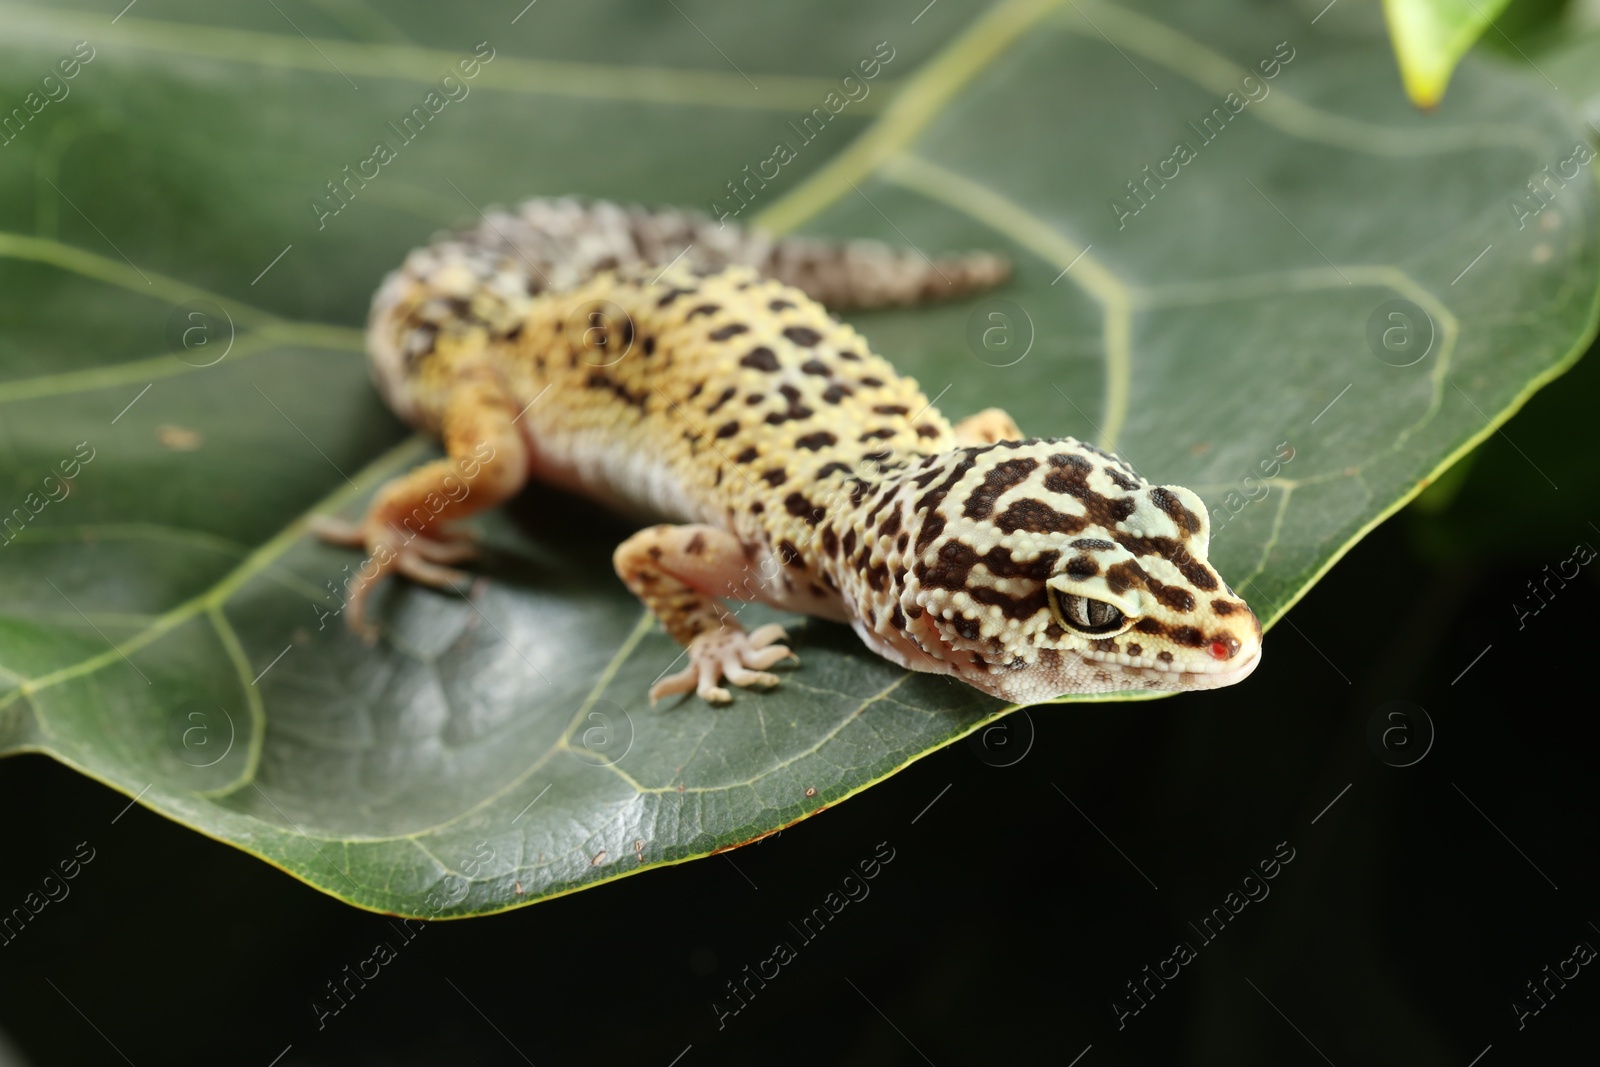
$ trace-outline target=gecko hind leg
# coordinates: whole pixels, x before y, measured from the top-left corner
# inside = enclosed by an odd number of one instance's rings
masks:
[[[990,407],[957,422],[953,428],[959,445],[966,446],[993,444],[1004,441],[1024,441],[1024,435],[1013,418],[1002,409]]]
[[[691,662],[684,670],[660,680],[648,691],[652,704],[664,696],[694,691],[703,699],[713,704],[730,703],[732,695],[716,683],[724,678],[736,686],[774,687],[781,680],[765,669],[795,653],[777,642],[784,637],[784,628],[772,623],[749,633],[721,603],[722,599],[761,600],[760,584],[754,580],[740,540],[726,531],[707,525],[659,525],[640,531],[618,546],[614,554],[615,570],[632,592],[657,616],[670,636],[685,648]]]

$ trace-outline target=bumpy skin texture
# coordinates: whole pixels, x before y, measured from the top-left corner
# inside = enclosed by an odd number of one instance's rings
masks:
[[[717,703],[731,698],[718,684],[778,685],[766,668],[790,655],[776,626],[747,635],[722,602],[743,599],[850,623],[871,649],[906,668],[948,674],[1011,702],[1039,701],[1068,693],[1212,688],[1242,680],[1260,659],[1260,623],[1207,563],[1208,510],[1189,489],[1149,485],[1122,460],[1073,439],[1023,439],[1010,417],[991,408],[954,427],[849,326],[833,319],[812,295],[846,307],[904,303],[980,290],[1006,277],[1004,261],[979,253],[929,262],[870,243],[779,241],[680,212],[651,213],[572,201],[535,201],[412,254],[376,295],[368,338],[376,380],[387,401],[407,420],[442,437],[449,455],[384,487],[363,524],[320,523],[327,539],[366,547],[378,572],[358,591],[348,618],[360,630],[370,582],[391,571],[452,588],[471,546],[445,524],[505,499],[530,477],[565,486],[627,511],[680,523],[645,528],[616,549],[616,571],[688,651],[689,667],[655,686],[652,697],[691,690]]]

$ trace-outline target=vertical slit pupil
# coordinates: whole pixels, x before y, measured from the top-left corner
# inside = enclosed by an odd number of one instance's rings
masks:
[[[1102,633],[1117,629],[1121,626],[1125,618],[1122,612],[1112,604],[1082,595],[1062,594],[1051,588],[1050,599],[1056,615],[1063,624],[1084,633]]]

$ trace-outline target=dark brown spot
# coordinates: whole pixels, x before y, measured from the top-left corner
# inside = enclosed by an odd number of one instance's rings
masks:
[[[1188,591],[1176,586],[1167,585],[1155,579],[1147,579],[1147,586],[1160,603],[1177,612],[1184,613],[1192,611],[1195,606],[1194,597]]]
[[[857,540],[857,536],[856,532],[853,528],[846,531],[842,544],[846,556],[850,555],[855,551]]]
[[[691,538],[685,547],[686,554],[697,556],[703,554],[705,547],[705,540],[702,533],[696,532]]]
[[[815,346],[821,339],[821,334],[813,329],[801,326],[792,326],[784,329],[783,334],[787,339],[796,344],[805,347]]]
[[[916,511],[925,515],[915,543],[915,550],[920,554],[923,548],[943,532],[946,522],[944,516],[937,510],[950,490],[976,463],[977,449],[962,449],[962,459],[953,465],[943,482],[926,492],[914,505]]]
[[[1107,584],[1112,593],[1120,595],[1130,589],[1146,586],[1147,574],[1137,562],[1132,560],[1125,560],[1107,568],[1106,575]]]
[[[722,439],[727,438],[737,434],[740,428],[740,424],[736,421],[730,421],[719,428],[715,434],[715,438]]]
[[[875,503],[865,517],[865,523],[870,524],[876,521],[878,516],[894,497],[892,489],[884,488],[879,491]]]
[[[1136,642],[1127,645],[1127,652],[1130,656],[1139,657],[1143,655],[1143,649],[1141,644]]]
[[[832,382],[822,394],[822,399],[831,404],[837,404],[845,397],[853,395],[853,391],[850,386],[839,382]]]
[[[1181,574],[1194,586],[1209,593],[1218,589],[1218,583],[1206,566],[1192,559],[1187,559],[1177,564]],[[1174,555],[1177,547],[1174,546]]]
[[[1139,483],[1128,477],[1115,467],[1107,466],[1101,469],[1115,485],[1126,491],[1136,491],[1139,487]]]
[[[890,617],[890,624],[897,630],[904,630],[906,625],[906,619],[899,605],[897,603],[894,607]]]
[[[1154,618],[1145,618],[1136,623],[1134,629],[1140,632],[1158,636],[1164,636],[1174,643],[1190,647],[1199,647],[1206,641],[1198,629],[1191,626],[1171,627]]]
[[[737,391],[735,387],[729,385],[722,393],[716,401],[706,409],[707,414],[713,414],[719,409],[728,401],[733,398]]]
[[[778,370],[780,366],[777,356],[771,349],[765,346],[757,346],[739,360],[741,366],[768,372],[773,372]]]
[[[1220,616],[1227,616],[1233,613],[1237,609],[1237,605],[1225,600],[1217,599],[1211,600],[1211,606],[1214,613]]]
[[[981,485],[974,489],[966,501],[962,513],[964,517],[972,519],[985,519],[989,518],[999,497],[1011,488],[1023,482],[1039,465],[1037,460],[1030,458],[1022,458],[1001,462],[988,470]]]
[[[1096,576],[1099,572],[1099,564],[1092,558],[1085,556],[1077,556],[1068,562],[1065,568],[1065,573],[1072,578],[1081,580]]]
[[[824,510],[810,501],[800,493],[794,492],[786,497],[784,501],[786,510],[795,517],[804,518],[810,525],[816,525],[826,516]]]
[[[787,479],[787,472],[781,468],[774,468],[763,473],[761,476],[769,485],[775,488],[785,483]]]
[[[790,541],[786,539],[780,542],[778,546],[779,558],[783,565],[788,566],[796,565],[800,559],[800,553],[797,547]]]
[[[1046,610],[1048,602],[1048,595],[1044,586],[1040,585],[1031,592],[1022,596],[1012,596],[990,587],[980,586],[969,591],[969,595],[978,602],[1000,607],[1003,614],[1012,619],[1022,619],[1029,618],[1041,611]]]
[[[761,403],[765,398],[765,394],[757,393],[751,393],[746,396],[745,400],[747,405],[754,406]]]
[[[1019,530],[1040,533],[1076,533],[1088,524],[1088,520],[1082,517],[1064,514],[1038,500],[1026,498],[1012,502],[993,522],[1005,533],[1013,533]]]
[[[844,360],[855,362],[861,361],[862,357],[854,351],[848,350],[839,351],[839,357]]]
[[[860,383],[864,386],[875,388],[884,386],[884,382],[879,378],[872,376],[867,376],[860,379]]]
[[[1116,548],[1117,546],[1111,542],[1095,538],[1080,538],[1071,542],[1072,547],[1088,550],[1102,551]]]
[[[799,405],[793,405],[785,411],[768,413],[764,421],[770,425],[779,425],[786,421],[795,420],[801,420],[811,417],[814,413],[812,409]]]
[[[672,288],[658,300],[658,307],[663,308],[671,304],[679,295],[688,295],[698,291],[694,289]]]
[[[772,299],[768,305],[770,311],[777,312],[794,308],[796,305],[784,299]]]
[[[884,415],[895,416],[905,416],[909,414],[909,410],[906,406],[894,404],[888,405],[877,405],[872,408],[873,412]]]
[[[649,356],[654,354],[656,347],[656,340],[653,336],[644,339],[642,343],[642,351],[645,356]]]
[[[881,563],[870,567],[866,570],[865,575],[869,587],[876,592],[882,592],[886,589],[888,580],[888,568]]]
[[[913,568],[913,572],[924,587],[957,590],[965,588],[970,571],[979,561],[979,556],[973,548],[958,541],[950,541],[941,546],[932,565],[920,562]]]
[[[816,476],[817,480],[823,479],[835,473],[848,473],[851,469],[847,464],[840,462],[834,461],[826,464],[818,470]]]
[[[743,463],[750,463],[759,458],[760,452],[753,446],[745,449],[734,457],[736,462]]]
[[[939,436],[940,431],[937,427],[927,423],[917,424],[916,430],[918,437],[931,438]]]
[[[1162,662],[1167,663],[1172,663],[1174,656],[1168,651],[1161,651],[1157,653],[1157,659]]]
[[[826,447],[831,447],[837,443],[836,435],[828,431],[818,431],[798,438],[795,443],[797,448],[814,451],[818,451]]]
[[[831,526],[823,528],[822,535],[822,541],[825,552],[831,556],[836,555],[839,547],[839,541],[837,535]]]
[[[749,327],[740,323],[732,323],[710,332],[708,338],[714,341],[724,341],[749,331]]]
[[[805,362],[800,368],[803,373],[820,376],[826,376],[831,374],[831,369],[824,363],[816,359],[812,359]]]
[[[981,632],[980,621],[963,615],[959,615],[951,620],[951,625],[957,634],[968,640],[977,640]],[[981,667],[986,665],[983,659],[974,652],[975,665]]]
[[[1174,493],[1163,487],[1158,487],[1151,490],[1149,495],[1152,501],[1173,520],[1179,531],[1189,535],[1200,532],[1201,524],[1199,517],[1185,507]]]
[[[702,315],[710,316],[720,309],[720,305],[708,303],[696,306],[685,317],[685,321],[691,320],[698,315]]]

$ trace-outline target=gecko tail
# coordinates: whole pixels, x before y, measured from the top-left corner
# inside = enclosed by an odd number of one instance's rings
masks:
[[[1010,262],[1000,255],[980,251],[927,258],[920,250],[895,248],[876,240],[838,240],[798,235],[781,237],[686,209],[653,210],[573,197],[529,199],[512,211],[491,209],[478,229],[446,239],[475,248],[487,270],[490,260],[533,266],[538,287],[559,290],[576,287],[600,271],[643,265],[666,266],[681,260],[699,272],[715,272],[731,265],[750,265],[766,276],[794,286],[831,309],[860,309],[909,305],[956,298],[997,286],[1010,277]]]
[[[956,298],[998,286],[1010,276],[1010,262],[1003,257],[989,252],[970,252],[926,258],[918,249],[897,249],[881,242],[869,240],[835,241],[792,235],[774,241],[765,262],[756,264],[763,273],[804,291],[809,296],[831,309],[862,309],[910,305]]]

